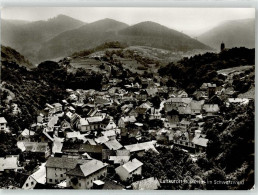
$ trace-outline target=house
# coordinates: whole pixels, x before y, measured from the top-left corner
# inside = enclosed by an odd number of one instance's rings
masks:
[[[196,134],[192,141],[193,144],[195,144],[195,151],[198,152],[204,152],[206,150],[208,141],[210,140],[208,139],[206,139],[205,136],[204,136],[200,134]]]
[[[99,129],[101,126],[102,128],[102,123],[105,118],[105,116],[103,115],[99,116],[97,116],[85,118],[81,118],[79,124],[79,128],[81,132],[83,132]]]
[[[101,188],[103,190],[124,190],[125,188],[126,187],[121,184],[108,178],[105,178],[102,180],[104,183],[103,187],[102,185]],[[96,189],[94,185],[93,188],[94,189]],[[100,189],[99,187],[98,185],[98,189]]]
[[[109,162],[110,160],[111,164],[118,165],[118,166],[122,165],[126,163],[130,160],[130,156],[109,156]]]
[[[78,159],[73,158],[61,157],[51,157],[47,160],[46,165],[46,183],[51,184],[57,184],[66,179],[66,172],[70,170],[75,168],[78,162]]]
[[[37,171],[36,171],[32,174],[29,176],[28,177],[22,187],[22,189],[34,189],[37,184],[40,183],[38,184],[43,184],[43,186],[46,182],[46,169],[45,164],[47,163],[42,163],[40,167],[39,167]]]
[[[123,146],[115,139],[108,141],[104,143],[104,147],[105,145],[108,149],[113,150],[118,150],[122,148]]]
[[[22,150],[26,157],[30,159],[35,158],[35,156],[40,157],[44,159],[45,159],[50,156],[51,153],[50,148],[48,145],[48,143],[42,142],[17,142],[17,146]]]
[[[142,167],[143,163],[138,160],[135,157],[133,160],[129,161],[126,163],[120,166],[115,169],[116,174],[119,176],[122,181],[125,181],[133,177],[133,175],[141,175],[142,173]]]
[[[135,118],[138,117],[138,111],[137,113],[136,109],[132,108],[128,113],[128,116],[134,116]]]
[[[177,93],[177,97],[182,98],[187,98],[188,96],[188,94],[183,90],[179,90]]]
[[[160,109],[156,109],[152,107],[150,110],[149,119],[149,120],[160,119],[161,119],[161,114],[159,110]]]
[[[152,177],[138,181],[132,183],[131,185],[134,191],[135,190],[156,190],[160,187],[160,183],[157,178],[153,177]]]
[[[175,110],[170,110],[172,111],[167,112],[167,114],[166,118],[168,122],[168,123],[173,124],[177,124],[179,121],[179,112]]]
[[[93,158],[100,160],[102,160],[102,152],[103,146],[99,145],[82,144],[81,144],[79,148],[79,153],[81,154],[86,153],[88,154]]]
[[[121,127],[125,128],[126,125],[132,123],[136,122],[136,118],[133,116],[128,116],[124,117],[121,117],[118,122],[118,125],[121,129]]]
[[[190,127],[191,123],[191,122],[186,120],[182,120],[181,122],[180,120],[179,126],[181,129],[186,130]]]
[[[158,153],[158,152],[155,147],[154,144],[157,142],[155,141],[150,141],[148,142],[138,143],[130,145],[127,145],[123,147],[131,152],[129,153],[136,153],[141,156],[142,155],[146,152],[145,151],[151,150],[157,153]]]
[[[150,88],[146,89],[146,91],[149,97],[153,97],[158,93],[158,89],[156,88]]]
[[[60,112],[62,112],[62,104],[58,103],[55,103],[51,105],[54,107],[54,111],[55,113]]]
[[[190,104],[191,112],[193,114],[200,114],[202,109],[202,107],[204,104],[204,100],[198,101],[192,100]]]
[[[26,129],[25,128],[19,136],[18,136],[17,140],[20,141],[30,141],[30,137],[34,135],[36,133],[34,131]]]
[[[46,117],[46,119],[47,121],[49,117],[50,118],[55,112],[55,108],[51,105],[47,103],[46,102],[46,107],[44,109],[44,113]]]
[[[81,164],[79,164],[74,168],[66,172],[66,183],[67,187],[71,187],[75,189],[89,189],[93,187],[93,182],[100,179],[101,178],[106,176],[107,174],[107,164],[102,162],[98,160],[93,159]]]
[[[141,101],[147,100],[148,96],[148,92],[147,94],[146,90],[141,90],[137,95],[136,93],[136,98],[139,100],[143,100]]]
[[[208,117],[209,116],[212,116],[217,115],[220,109],[219,108],[218,104],[204,104],[203,109],[206,113]]]
[[[114,119],[106,119],[104,120],[103,120],[101,129],[102,128],[104,130],[109,130],[116,129],[117,126],[113,120]]]
[[[189,150],[194,151],[195,147],[194,143],[192,143],[191,138],[189,133],[187,132],[176,131],[173,135],[172,133],[172,137],[170,137],[170,140],[173,140],[173,143],[178,146],[184,149],[185,149]]]
[[[108,137],[104,136],[99,136],[101,137],[95,138],[95,142],[98,144],[102,144],[108,141],[109,141]]]
[[[4,172],[15,171],[18,169],[20,169],[23,167],[19,167],[18,164],[18,157],[19,159],[18,155],[8,155],[5,157],[0,157],[0,175]]]
[[[71,127],[70,123],[66,120],[65,119],[61,122],[60,126],[62,130],[71,129]]]
[[[121,130],[119,129],[111,129],[113,130],[102,131],[101,134],[106,137],[110,140],[116,139],[117,136],[121,134]]]
[[[7,130],[7,122],[5,118],[4,117],[0,117],[0,130],[3,131]]]
[[[178,110],[178,107],[185,107],[189,106],[190,102],[191,104],[192,98],[179,98],[171,97],[173,98],[169,98],[164,104],[164,107],[166,112],[170,111],[174,109],[174,110]]]
[[[247,98],[228,98],[227,105],[233,104],[240,105],[244,105],[249,103],[249,99]]]
[[[179,115],[188,115],[188,116],[192,114],[191,107],[189,106],[185,106],[187,107],[178,107],[178,111]]]

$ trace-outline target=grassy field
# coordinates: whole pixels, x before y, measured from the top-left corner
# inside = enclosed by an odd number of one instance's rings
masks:
[[[244,72],[244,71],[252,68],[253,67],[254,67],[253,65],[249,65],[247,66],[243,66],[230,68],[224,69],[217,71],[218,74],[222,74],[227,75],[235,73],[239,73]]]

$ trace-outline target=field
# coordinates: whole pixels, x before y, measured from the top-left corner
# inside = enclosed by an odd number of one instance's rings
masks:
[[[224,69],[217,71],[218,74],[228,75],[232,75],[232,74],[244,72],[244,71],[253,68],[251,67],[255,67],[253,65],[249,65],[247,66],[243,66],[230,68]]]

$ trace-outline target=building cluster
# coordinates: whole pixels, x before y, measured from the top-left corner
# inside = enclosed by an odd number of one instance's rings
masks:
[[[134,78],[126,78],[129,84],[121,86],[121,80],[114,78],[104,85],[100,91],[79,89],[75,90],[67,89],[68,98],[52,104],[48,103],[37,117],[37,122],[31,125],[28,129],[24,129],[17,138],[17,145],[27,162],[36,158],[41,162],[22,184],[21,189],[33,189],[39,186],[50,185],[60,188],[89,189],[126,189],[124,182],[130,182],[130,189],[157,189],[160,185],[154,174],[152,178],[140,178],[136,181],[131,180],[137,175],[141,177],[144,164],[137,157],[142,156],[148,151],[159,153],[157,148],[161,146],[168,147],[179,147],[193,154],[205,152],[209,141],[204,133],[204,125],[207,118],[220,116],[220,105],[241,104],[248,104],[249,98],[233,98],[231,93],[211,83],[204,83],[190,98],[184,90],[159,85],[161,78],[152,79],[140,78],[140,82],[136,82]],[[25,168],[19,165],[19,156],[8,156],[0,159],[1,163],[0,172],[3,173],[12,170],[19,171]],[[6,119],[0,116],[0,131],[8,129]],[[160,107],[154,106],[153,97],[160,97]]]

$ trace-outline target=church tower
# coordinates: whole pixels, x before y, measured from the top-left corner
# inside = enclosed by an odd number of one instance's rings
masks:
[[[222,41],[221,46],[221,50],[222,52],[225,48],[225,45]]]

